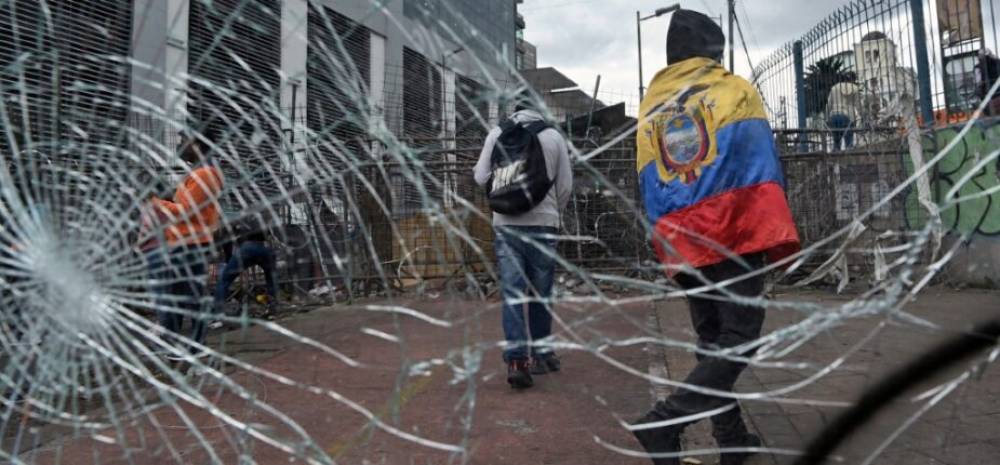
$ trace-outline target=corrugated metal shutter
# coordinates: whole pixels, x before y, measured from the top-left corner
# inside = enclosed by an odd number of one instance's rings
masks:
[[[485,87],[474,80],[457,74],[456,79],[455,127],[456,131],[456,154],[457,160],[476,160],[479,155],[479,151],[488,133],[489,104]],[[481,190],[468,175],[460,175],[455,180],[458,195],[466,199],[474,199]]]
[[[323,157],[328,165],[341,174],[349,172],[349,165],[357,166],[361,160],[367,160],[367,111],[363,111],[368,100],[370,75],[371,34],[367,28],[330,8],[316,6],[310,3],[308,14],[307,91],[306,124],[316,139],[310,143],[315,155]],[[309,210],[316,216],[313,222],[329,240],[319,243],[319,255],[326,258],[331,268],[340,262],[332,259],[334,252],[343,257],[347,250],[348,230],[353,218],[352,211],[348,206],[346,193],[354,190],[352,177],[348,176],[337,182],[325,183],[321,190],[311,189],[313,208]]]
[[[417,147],[423,139],[437,138],[441,130],[442,80],[438,67],[418,52],[404,47],[403,62],[404,67],[403,104],[404,136],[417,140]]]
[[[194,0],[190,2],[189,31],[189,73],[196,78],[190,84],[191,94],[187,109],[195,121],[188,122],[197,129],[221,134],[232,147],[244,168],[250,168],[254,186],[267,193],[276,190],[274,173],[280,172],[281,162],[277,156],[284,152],[283,139],[277,126],[277,111],[280,103],[281,29],[281,5],[279,0]],[[223,162],[224,172],[247,184],[246,173],[238,174],[233,166]],[[256,189],[248,189],[244,197],[249,194]],[[198,79],[208,81],[204,86]]]
[[[425,162],[434,163],[442,159],[440,135],[442,126],[442,76],[437,66],[418,52],[404,47],[403,60],[403,134],[412,148],[416,149],[420,158]],[[421,186],[431,198],[441,199],[441,190],[431,178],[427,170],[417,170],[417,179],[409,179],[402,176],[395,176],[393,181],[397,195],[395,213],[406,214],[419,210],[423,205],[423,196],[417,186]]]
[[[481,143],[488,133],[487,127],[489,118],[489,103],[486,97],[485,87],[473,79],[458,75],[456,81],[456,117],[455,124],[458,146],[462,147],[472,141],[477,140]]]
[[[310,3],[308,36],[309,44],[307,55],[308,94],[307,123],[309,129],[318,134],[321,140],[335,139],[344,145],[354,159],[364,158],[367,121],[359,120],[366,112],[361,112],[361,107],[366,102],[370,77],[370,30],[329,8],[317,9]]]
[[[48,0],[47,5],[50,16],[46,16],[37,0],[0,1],[0,83],[11,126],[3,130],[14,132],[22,144],[27,137],[35,143],[74,142],[85,144],[75,147],[73,158],[81,161],[95,144],[114,144],[123,136],[122,127],[126,121],[131,69],[123,58],[129,55],[131,38],[132,0]],[[6,137],[1,137],[0,148],[7,154],[11,153]]]
[[[83,199],[101,191],[103,207],[131,200],[123,194],[135,181],[126,176],[92,176],[113,169],[126,169],[120,156],[111,152],[124,144],[131,71],[124,58],[130,54],[132,7],[131,0],[49,0],[47,14],[37,0],[0,1],[0,94],[4,100],[9,126],[0,125],[0,153],[14,162],[10,165],[15,187],[38,213],[47,216],[59,230],[66,231],[93,220],[91,206],[84,206]],[[15,153],[7,134],[12,134],[19,148]]]

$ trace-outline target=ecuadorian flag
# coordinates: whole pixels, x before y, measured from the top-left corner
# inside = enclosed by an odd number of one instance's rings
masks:
[[[761,97],[747,81],[728,72],[714,60],[695,57],[667,67],[655,77],[640,107],[640,124],[637,136],[637,165],[645,209],[654,230],[654,247],[662,263],[669,266],[686,263],[696,268],[716,264],[736,255],[766,252],[772,262],[799,251],[799,238],[785,195],[785,180]],[[668,267],[670,275],[678,270]]]

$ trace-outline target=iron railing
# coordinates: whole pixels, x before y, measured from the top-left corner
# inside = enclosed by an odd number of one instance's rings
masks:
[[[787,135],[791,131],[810,131],[810,136],[839,127],[832,118],[835,113],[847,113],[851,131],[860,137],[859,144],[885,140],[879,137],[864,138],[865,133],[883,132],[885,128],[906,126],[899,109],[915,107],[920,125],[945,124],[968,119],[985,94],[988,79],[997,79],[981,72],[980,66],[988,49],[997,50],[998,39],[994,0],[855,0],[831,14],[805,34],[776,50],[754,69],[752,79],[765,99],[773,127]],[[856,94],[849,105],[836,103],[831,91],[840,83],[851,83]],[[802,149],[809,151],[816,149],[816,137],[807,137],[808,143]],[[826,146],[832,145],[832,133],[826,137]]]

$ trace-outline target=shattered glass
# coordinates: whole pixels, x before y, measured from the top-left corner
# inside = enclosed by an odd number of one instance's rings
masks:
[[[768,280],[765,296],[745,298],[712,281],[687,292],[667,277],[649,245],[653,233],[641,203],[635,164],[635,121],[607,133],[591,120],[567,117],[575,187],[558,235],[553,338],[532,343],[560,353],[564,371],[540,377],[530,394],[511,393],[506,385],[494,236],[484,192],[471,178],[485,135],[509,114],[528,82],[515,66],[514,6],[472,1],[326,2],[315,0],[0,0],[0,313],[0,459],[16,464],[213,463],[497,463],[507,456],[547,463],[646,463],[649,459],[630,432],[707,418],[740,404],[764,440],[759,463],[799,455],[809,438],[867,387],[929,344],[994,316],[995,292],[940,290],[955,257],[974,235],[996,235],[1000,132],[980,112],[932,146],[922,140],[912,105],[895,105],[901,136],[887,144],[907,169],[893,177],[847,189],[841,208],[798,219],[804,250],[761,271]],[[840,453],[852,464],[988,442],[996,436],[960,437],[958,424],[997,425],[980,414],[1000,412],[994,349],[961,361],[901,397]],[[188,213],[163,213],[151,199],[168,199],[198,168],[178,156],[198,143],[221,174],[221,191],[207,201],[222,217],[212,245],[185,249],[191,260],[177,260],[170,237],[202,220]],[[712,293],[712,298],[768,309],[763,335],[744,346],[722,350],[697,345],[683,296]],[[237,234],[248,229],[266,230],[279,293],[270,297],[260,268],[243,272],[217,307],[212,298]],[[652,403],[678,388],[734,399],[731,406],[655,424],[632,424]],[[734,392],[682,383],[696,356],[722,357],[751,365]],[[819,164],[785,161],[793,210],[818,187]],[[690,429],[681,456],[709,460],[721,450],[704,430]],[[175,290],[189,282],[204,283],[202,300],[192,303]],[[161,325],[163,314],[190,321],[175,335]],[[883,226],[905,209],[908,229]],[[195,321],[207,328],[207,340],[191,337]],[[934,438],[923,450],[912,445],[928,434]],[[862,176],[837,165],[836,177]],[[624,110],[635,116],[638,101],[627,101]]]

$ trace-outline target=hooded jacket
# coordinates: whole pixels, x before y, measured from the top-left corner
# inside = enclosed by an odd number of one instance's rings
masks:
[[[720,263],[733,256],[765,252],[773,262],[798,251],[799,239],[784,192],[784,177],[761,96],[748,82],[724,69],[718,61],[724,47],[724,38],[719,27],[708,17],[686,9],[674,13],[668,33],[668,67],[656,74],[640,107],[641,119],[637,135],[637,167],[646,214],[653,227],[653,246],[669,274],[675,274],[683,263],[698,268]]]
[[[554,183],[546,197],[531,210],[520,215],[506,215],[493,212],[493,226],[535,226],[560,227],[560,213],[568,203],[572,192],[572,170],[569,159],[567,142],[557,130],[551,128],[538,133],[538,139],[545,157],[547,173]],[[474,169],[474,178],[477,185],[484,186],[489,181],[492,155],[494,147],[502,131],[498,126],[488,134],[478,161]],[[522,110],[512,114],[511,119],[518,124],[525,124],[544,120],[538,112],[531,110]]]

